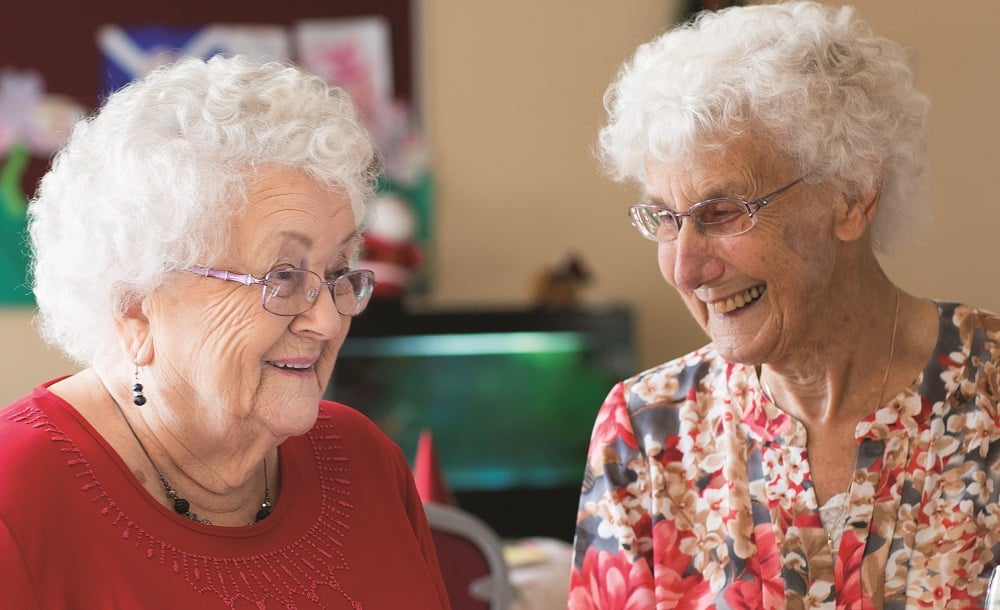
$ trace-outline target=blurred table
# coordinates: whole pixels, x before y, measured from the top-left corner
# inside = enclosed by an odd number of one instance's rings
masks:
[[[569,580],[572,561],[572,545],[564,541],[551,538],[526,538],[506,543],[503,553],[508,564],[510,583],[514,590],[511,610],[565,610],[567,606]]]

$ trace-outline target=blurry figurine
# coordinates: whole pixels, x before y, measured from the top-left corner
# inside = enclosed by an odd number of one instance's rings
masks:
[[[591,275],[580,257],[575,254],[569,254],[552,267],[545,270],[536,278],[534,290],[534,301],[537,308],[552,310],[570,309],[579,305],[579,292],[585,284],[589,282]]]
[[[402,298],[413,283],[423,260],[423,251],[416,239],[417,219],[413,209],[406,200],[392,193],[385,193],[372,200],[372,220],[363,237],[362,260],[363,266],[374,271],[378,281],[373,292],[373,299],[395,300]]]

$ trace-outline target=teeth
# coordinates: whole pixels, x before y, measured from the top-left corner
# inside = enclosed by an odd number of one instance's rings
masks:
[[[312,365],[304,364],[278,363],[274,363],[275,366],[279,368],[299,370],[307,369]]]
[[[722,314],[730,312],[750,304],[759,298],[765,291],[764,286],[755,286],[739,294],[727,299],[707,304],[710,313],[715,313]]]

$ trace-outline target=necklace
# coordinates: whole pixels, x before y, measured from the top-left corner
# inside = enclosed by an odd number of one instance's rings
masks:
[[[875,405],[876,410],[881,406],[894,358],[894,354],[900,305],[900,297],[899,288],[895,286],[895,307],[888,359],[881,383],[879,396]],[[844,521],[850,504],[850,495],[842,499],[832,526],[828,528],[824,527],[828,547],[832,555],[836,555],[837,549],[834,544],[834,536],[837,535],[839,544],[839,536],[842,532],[845,525]],[[764,394],[773,405],[777,406],[769,385],[763,375],[762,369],[757,373]]]
[[[147,458],[160,481],[168,498],[172,501],[175,512],[197,522],[208,525],[213,524],[210,520],[200,517],[190,509],[190,504],[188,500],[182,497],[172,488],[158,468],[128,419],[118,402],[112,398],[132,435]],[[272,507],[267,472],[267,463],[265,458],[263,463],[264,469],[264,496],[260,509],[256,512],[254,521],[247,525],[252,525],[261,521],[271,513]]]

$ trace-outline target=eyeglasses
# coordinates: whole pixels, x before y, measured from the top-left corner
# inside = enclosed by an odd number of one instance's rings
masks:
[[[645,203],[634,205],[628,209],[632,223],[644,238],[662,243],[677,240],[684,218],[689,217],[700,232],[706,235],[716,237],[736,236],[747,232],[755,225],[757,212],[776,198],[802,181],[806,177],[801,177],[768,195],[749,201],[740,197],[722,197],[705,200],[692,205],[686,213],[681,213],[661,205]]]
[[[353,317],[363,312],[369,303],[376,282],[374,274],[371,270],[353,270],[340,273],[335,279],[325,281],[312,271],[299,268],[286,268],[270,271],[261,280],[249,274],[241,274],[205,267],[190,267],[185,270],[202,276],[241,283],[248,286],[254,284],[262,284],[262,307],[270,313],[281,316],[296,316],[310,310],[318,298],[324,285],[329,288],[336,309],[343,316]]]

